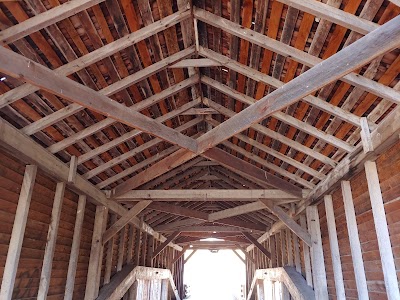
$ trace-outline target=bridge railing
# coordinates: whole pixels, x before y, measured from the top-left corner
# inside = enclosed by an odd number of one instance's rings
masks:
[[[292,267],[281,267],[277,268],[259,269],[255,271],[254,277],[248,293],[247,300],[255,299],[260,300],[268,299],[281,300],[288,300],[292,299],[297,300],[314,300],[315,298],[314,290],[309,286],[303,276]]]
[[[101,289],[97,300],[118,300],[122,298],[141,300],[167,300],[172,299],[181,300],[171,274],[170,270],[166,269],[152,268],[140,266],[133,267],[132,265],[126,265],[121,271],[114,275],[110,282]]]

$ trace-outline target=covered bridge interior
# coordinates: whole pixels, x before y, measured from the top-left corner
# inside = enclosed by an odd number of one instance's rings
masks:
[[[400,299],[397,273],[400,269],[400,50],[400,0],[19,0],[0,0],[0,299],[183,299],[184,252],[188,249],[231,249],[245,253],[247,299]],[[203,241],[210,237],[220,238],[217,242]]]

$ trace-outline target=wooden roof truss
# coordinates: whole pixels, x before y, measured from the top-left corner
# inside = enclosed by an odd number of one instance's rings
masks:
[[[227,240],[221,246],[239,245],[242,249],[249,242],[258,245],[286,225],[306,243],[310,244],[310,235],[294,221],[309,204],[317,202],[341,180],[354,174],[366,160],[374,158],[396,140],[400,129],[399,92],[400,57],[400,10],[395,1],[329,1],[325,3],[313,0],[250,1],[251,5],[242,8],[240,0],[224,1],[150,0],[126,1],[73,0],[68,2],[28,0],[21,2],[0,2],[0,73],[0,138],[4,147],[23,159],[36,164],[59,180],[66,182],[76,191],[121,217],[107,232],[110,237],[129,222],[164,242],[160,247],[170,245],[178,249],[212,233]]]

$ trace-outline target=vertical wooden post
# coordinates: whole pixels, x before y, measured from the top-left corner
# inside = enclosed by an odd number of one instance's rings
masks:
[[[343,278],[341,262],[336,227],[335,218],[332,200],[332,195],[325,195],[324,198],[328,230],[332,262],[334,276],[336,292],[336,296],[338,300],[346,300]]]
[[[25,171],[20,193],[17,207],[9,246],[4,270],[0,293],[0,299],[9,300],[12,296],[15,280],[16,272],[18,267],[22,244],[27,221],[32,194],[37,171],[37,166],[31,165],[26,165]]]
[[[74,288],[76,272],[79,254],[82,227],[85,213],[86,197],[87,196],[81,195],[79,197],[76,218],[70,256],[67,277],[64,300],[72,300]]]
[[[101,267],[101,261],[103,250],[102,241],[102,237],[107,222],[107,218],[108,210],[103,206],[97,206],[92,239],[92,244],[89,263],[85,295],[85,300],[92,300],[96,298],[98,294],[98,290],[100,278],[99,269],[99,264]]]
[[[365,169],[367,180],[375,226],[383,271],[385,284],[387,295],[389,300],[400,299],[400,296],[396,271],[393,256],[392,247],[390,239],[384,206],[379,180],[376,163],[368,160],[365,164]]]
[[[294,265],[293,256],[293,247],[291,235],[292,235],[292,231],[288,230],[284,230],[286,231],[287,243],[286,242],[287,246],[288,260],[288,264],[289,266],[293,266]]]
[[[286,286],[282,281],[281,283],[281,292],[282,294],[281,299],[284,300],[289,300],[291,299],[289,291]]]
[[[107,242],[106,259],[105,265],[104,280],[104,284],[108,284],[110,282],[112,269],[113,254],[115,239],[115,235]],[[110,218],[110,226],[116,222],[116,215],[114,214],[112,214]]]
[[[137,228],[135,240],[135,245],[134,250],[135,248],[134,259],[134,265],[137,266],[139,265],[140,261],[140,260],[141,238],[142,232],[138,229]]]
[[[309,286],[313,287],[312,274],[310,256],[310,249],[308,245],[303,241],[302,240],[303,252],[303,256],[305,267],[305,275],[307,283]],[[307,228],[306,221],[306,219],[304,215],[300,215],[300,223],[301,227],[306,228]]]
[[[281,246],[280,235],[278,234],[273,235],[275,236],[276,253],[277,259],[277,266],[275,267],[281,267],[282,259]]]
[[[256,286],[257,290],[257,300],[266,300],[265,295],[264,287],[264,283],[263,280],[257,280]]]
[[[61,212],[65,189],[65,184],[66,183],[62,182],[57,183],[54,200],[51,217],[51,222],[49,226],[45,251],[38,292],[37,299],[46,299],[51,278],[52,264],[57,237],[59,223]]]
[[[272,235],[270,238],[270,244],[271,262],[271,267],[273,268],[277,267],[276,247],[275,236],[276,235]]]
[[[132,263],[133,261],[133,255],[134,241],[134,237],[135,231],[133,227],[134,226],[128,225],[129,227],[128,239],[127,256],[127,263]]]
[[[318,210],[317,206],[308,206],[306,209],[308,228],[311,236],[312,242],[312,247],[310,248],[311,256],[312,267],[313,273],[312,271],[316,299],[325,300],[323,299],[328,299],[328,295],[327,286],[325,266],[322,244],[319,219]]]
[[[300,251],[299,240],[296,234],[292,233],[293,240],[294,256],[295,268],[296,266],[296,271],[300,273],[302,272],[301,267]]]
[[[124,257],[124,250],[125,238],[126,226],[122,228],[122,229],[120,232],[120,237],[118,251],[117,269],[117,271],[121,271],[123,265]]]
[[[359,237],[353,200],[350,183],[349,181],[342,181],[341,183],[344,205],[346,219],[349,238],[351,252],[354,270],[354,273],[357,287],[358,297],[360,300],[364,300],[369,299],[368,290],[365,273],[360,242]]]
[[[287,263],[287,256],[286,241],[286,237],[285,230],[281,230],[280,233],[281,246],[282,262],[282,266],[285,266]]]

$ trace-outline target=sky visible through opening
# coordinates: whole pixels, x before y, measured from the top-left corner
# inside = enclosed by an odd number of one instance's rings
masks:
[[[184,284],[189,285],[190,295],[189,300],[241,300],[241,285],[245,286],[245,264],[234,254],[232,250],[219,250],[218,253],[212,253],[208,250],[198,250],[189,260],[185,265],[184,270]],[[186,259],[191,252],[189,249],[185,254]],[[244,254],[239,252],[243,258]]]

